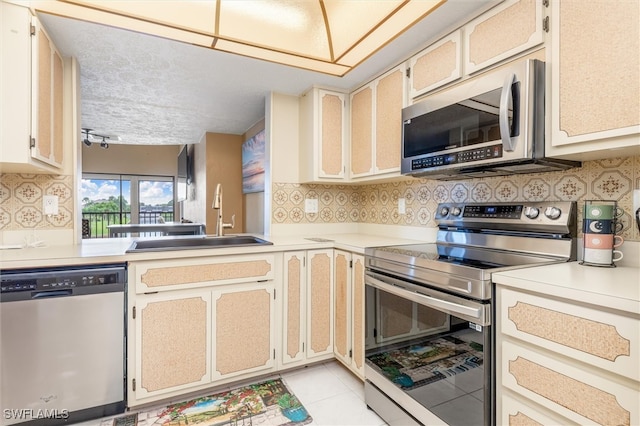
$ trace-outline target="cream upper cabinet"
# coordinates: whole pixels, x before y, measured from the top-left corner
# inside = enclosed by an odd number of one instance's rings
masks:
[[[37,18],[32,16],[28,8],[9,3],[0,2],[2,12],[1,41],[3,60],[0,66],[0,84],[2,95],[0,121],[0,166],[3,172],[62,173],[64,155],[63,124],[64,62],[59,52]]]
[[[410,73],[410,98],[416,98],[441,86],[459,79],[462,75],[462,68],[461,64],[462,56],[462,30],[457,30],[427,48],[423,51],[411,58],[409,63]]]
[[[335,294],[334,305],[334,353],[336,358],[360,377],[364,378],[365,329],[364,324],[364,256],[340,250],[334,250],[334,266],[335,270],[334,289]]]
[[[636,1],[618,1],[597,0],[591,2],[567,1],[552,1],[551,6],[551,47],[548,52],[547,82],[550,87],[548,94],[547,110],[551,111],[550,122],[550,134],[547,138],[547,153],[554,156],[575,156],[580,159],[602,158],[607,156],[636,155],[640,152],[640,39],[640,3]]]
[[[402,108],[406,106],[406,69],[403,64],[389,71],[365,86],[352,93],[350,97],[350,175],[350,179],[393,173],[399,174],[401,156]]]
[[[464,60],[464,74],[471,74],[543,43],[545,35],[543,27],[545,16],[545,8],[542,0],[508,0],[470,22],[463,27],[465,51]]]
[[[340,182],[346,178],[346,129],[347,125],[346,112],[346,94],[317,88],[313,88],[301,96],[300,103],[300,182]]]

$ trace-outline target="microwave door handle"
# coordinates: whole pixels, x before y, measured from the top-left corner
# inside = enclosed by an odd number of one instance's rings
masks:
[[[501,92],[499,122],[500,131],[504,150],[510,152],[514,151],[515,147],[515,137],[513,140],[510,135],[509,116],[509,100],[511,96],[511,87],[516,81],[516,75],[512,73],[513,74],[508,75],[505,81]]]

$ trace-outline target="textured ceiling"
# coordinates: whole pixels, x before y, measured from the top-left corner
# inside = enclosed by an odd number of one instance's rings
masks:
[[[354,88],[418,51],[439,36],[493,4],[496,0],[450,0],[441,7],[345,76],[336,77],[212,50],[166,39],[41,13],[40,18],[64,56],[76,56],[81,68],[81,125],[102,134],[118,135],[125,144],[174,144],[197,143],[205,132],[242,134],[265,115],[265,98],[271,91],[298,96],[314,84],[349,90]]]

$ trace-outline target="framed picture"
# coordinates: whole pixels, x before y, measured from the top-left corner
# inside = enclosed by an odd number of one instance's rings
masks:
[[[263,129],[242,144],[242,163],[243,185],[243,193],[247,193],[264,192],[265,176],[264,170],[265,160],[265,130]]]

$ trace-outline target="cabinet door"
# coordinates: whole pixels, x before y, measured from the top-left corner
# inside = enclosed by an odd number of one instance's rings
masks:
[[[313,250],[308,252],[307,273],[307,307],[307,359],[327,355],[333,355],[333,294],[333,249],[324,249],[322,250]]]
[[[372,83],[351,94],[351,101],[350,105],[351,109],[351,134],[350,143],[351,147],[350,158],[350,178],[369,175],[373,173],[373,148],[374,144],[373,123],[373,109],[374,87]]]
[[[609,148],[632,147],[638,148],[638,134],[640,130],[640,52],[640,2],[634,1],[613,2],[604,0],[590,2],[566,1],[552,1],[551,20],[552,55],[550,62],[551,86],[551,146],[578,150],[575,152],[598,151],[606,152]]]
[[[345,174],[345,161],[344,148],[345,144],[344,131],[346,123],[345,116],[345,95],[340,93],[333,92],[322,90],[318,90],[318,117],[319,133],[317,137],[319,141],[318,154],[319,167],[318,178],[344,178]]]
[[[305,342],[306,330],[305,326],[306,310],[306,278],[305,257],[306,253],[302,251],[284,253],[283,285],[283,325],[282,332],[283,336],[282,357],[282,364],[284,365],[305,360]]]
[[[507,0],[507,1],[485,13],[465,26],[464,30],[466,51],[464,65],[465,73],[470,74],[506,59],[544,42],[543,17],[544,11],[543,2],[538,0]],[[589,28],[589,33],[594,29]],[[586,33],[582,32],[581,37]]]
[[[266,372],[273,369],[275,365],[275,346],[274,327],[275,321],[273,284],[264,285],[260,283],[253,284],[239,284],[223,290],[216,290],[212,292],[213,313],[212,340],[212,354],[213,358],[212,379],[216,380],[264,370]]]
[[[402,109],[406,104],[406,67],[402,64],[378,79],[374,82],[375,90],[375,131],[374,135],[375,149],[375,156],[374,173],[379,174],[399,171],[401,159],[402,117]]]
[[[136,301],[135,336],[135,399],[139,400],[176,391],[185,391],[192,387],[206,384],[211,381],[210,345],[211,341],[211,291],[200,290],[137,296]]]
[[[352,301],[351,305],[352,309],[351,341],[352,353],[352,368],[360,377],[364,378],[365,342],[365,282],[365,265],[364,256],[356,254],[352,254],[352,274],[351,278],[352,286]]]
[[[334,305],[334,353],[336,357],[347,366],[351,366],[351,314],[351,270],[350,266],[351,254],[340,250],[334,250],[334,290],[335,294]]]
[[[35,34],[32,40],[32,93],[34,97],[32,101],[32,137],[33,141],[32,152],[33,157],[48,164],[58,167],[62,167],[63,155],[62,122],[63,102],[62,96],[63,92],[63,63],[62,58],[37,18],[35,16],[32,21],[35,29]]]
[[[437,88],[460,78],[462,74],[461,59],[462,52],[461,41],[461,30],[457,30],[434,44],[410,59],[410,97],[413,99]]]

